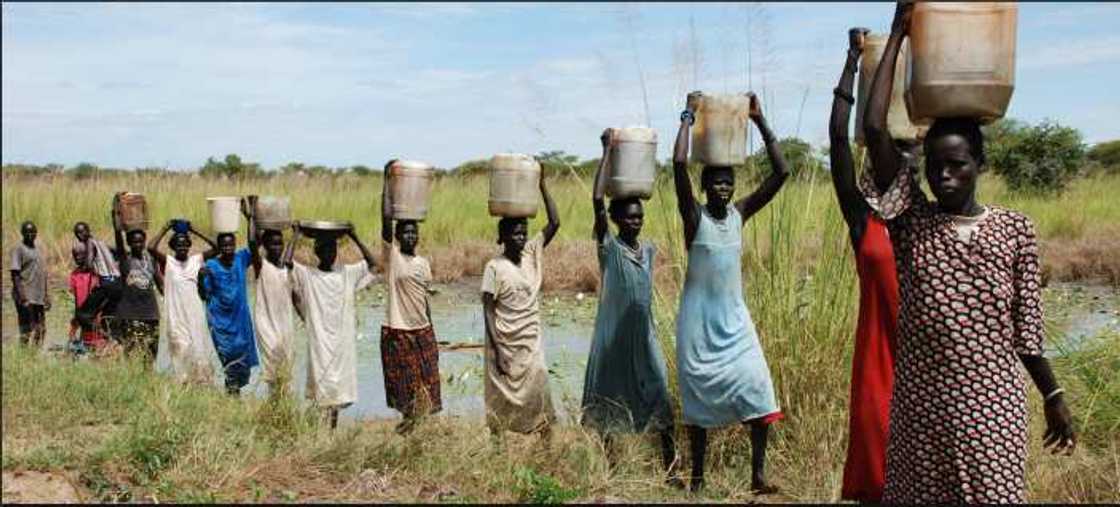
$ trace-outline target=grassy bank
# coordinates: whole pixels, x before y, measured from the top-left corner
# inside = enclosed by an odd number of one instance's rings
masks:
[[[393,434],[394,421],[351,421],[333,433],[320,425],[314,413],[293,400],[229,399],[218,390],[178,386],[130,361],[76,361],[24,349],[8,341],[3,348],[3,471],[45,471],[70,478],[88,501],[395,501],[494,502],[584,500],[669,501],[749,501],[749,445],[743,430],[734,427],[713,434],[707,492],[696,498],[662,485],[654,441],[636,436],[623,441],[619,469],[608,469],[599,440],[575,426],[561,426],[551,450],[539,450],[536,440],[511,435],[504,452],[493,450],[481,418],[434,417],[407,438]],[[784,491],[772,501],[836,501],[845,447],[849,340],[813,343],[802,342],[795,352],[774,338],[766,342],[785,410],[791,416],[778,427],[770,456],[769,475]],[[1031,391],[1031,445],[1028,462],[1029,500],[1063,502],[1120,502],[1115,486],[1120,478],[1120,380],[1113,374],[1120,366],[1120,335],[1102,336],[1096,346],[1055,359],[1055,366],[1076,415],[1080,445],[1072,457],[1054,457],[1039,449],[1043,426],[1038,395]],[[1055,311],[1050,323],[1054,336],[1063,336],[1063,312]],[[1050,305],[1063,306],[1066,295],[1047,292]],[[678,450],[687,465],[686,442],[678,439]],[[1051,347],[1068,348],[1066,343],[1051,339]]]

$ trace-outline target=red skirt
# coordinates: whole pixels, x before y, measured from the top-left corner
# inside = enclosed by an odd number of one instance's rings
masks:
[[[438,360],[438,347],[433,329],[430,325],[416,330],[402,330],[381,326],[381,354],[387,405],[407,416],[429,414],[438,412],[442,409]]]

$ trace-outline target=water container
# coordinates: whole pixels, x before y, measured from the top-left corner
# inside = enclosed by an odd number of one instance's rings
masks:
[[[257,227],[264,230],[276,230],[281,231],[288,228],[291,223],[290,201],[288,197],[278,196],[259,196],[256,201],[254,215]]]
[[[750,101],[748,95],[742,94],[727,95],[721,94],[703,94],[694,108],[696,119],[692,129],[692,159],[711,166],[733,166],[745,163],[747,159],[747,133]]]
[[[430,201],[431,189],[434,178],[434,169],[429,165],[423,162],[404,160],[397,160],[388,168],[389,186],[389,193],[391,204],[391,217],[396,220],[415,220],[422,221],[426,217]]]
[[[910,35],[911,62],[907,76],[906,99],[911,119],[917,124],[927,124],[940,117],[972,117],[986,124],[1004,116],[1013,92],[1016,42],[1017,7],[1015,3],[991,2],[917,2],[914,7]]]
[[[906,70],[909,59],[909,45],[907,39],[903,39],[896,64],[887,120],[888,131],[893,139],[908,140],[915,140],[923,137],[928,127],[915,125],[910,120],[905,102]],[[888,35],[868,34],[865,38],[863,51],[860,63],[855,135],[856,142],[863,144],[864,139],[863,122],[875,73],[884,51]]]
[[[539,182],[541,174],[540,164],[532,157],[524,154],[502,153],[493,156],[490,161],[489,213],[493,216],[520,218],[530,218],[536,216],[538,208]]]
[[[608,162],[608,176],[606,189],[607,195],[614,198],[638,197],[646,200],[652,195],[656,173],[656,160],[657,134],[655,130],[645,127],[611,128],[611,149]]]
[[[121,224],[126,232],[130,232],[136,230],[147,230],[149,223],[148,213],[145,198],[142,194],[127,192],[120,195],[117,209],[120,217]]]
[[[237,197],[212,197],[207,198],[211,219],[211,224],[213,232],[218,233],[236,233],[240,228],[240,220],[241,216],[240,205],[241,198]]]

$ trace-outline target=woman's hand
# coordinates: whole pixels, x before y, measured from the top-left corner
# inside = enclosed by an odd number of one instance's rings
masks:
[[[896,9],[892,25],[892,31],[896,31],[908,36],[910,28],[914,6],[913,0],[900,0],[896,5]]]
[[[861,27],[856,27],[849,30],[849,49],[858,52],[863,52],[866,36],[870,33],[869,29]]]
[[[757,122],[763,118],[760,102],[756,94],[749,92],[747,94],[749,98],[749,118]]]
[[[1068,453],[1072,451],[1076,445],[1076,439],[1073,429],[1072,416],[1062,397],[1058,396],[1044,404],[1044,411],[1047,427],[1044,437],[1044,447],[1052,450],[1055,454],[1064,451]]]

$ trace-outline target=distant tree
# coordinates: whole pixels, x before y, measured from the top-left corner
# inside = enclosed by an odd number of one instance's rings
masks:
[[[364,165],[355,165],[350,167],[349,171],[354,174],[361,177],[370,176],[374,171],[370,168]]]
[[[254,177],[262,175],[263,171],[261,167],[258,163],[246,163],[236,154],[229,154],[221,161],[217,161],[212,157],[208,157],[206,162],[199,171],[202,176],[213,177],[224,176],[230,178],[245,178]]]
[[[86,162],[82,162],[68,170],[69,174],[78,179],[85,179],[95,177],[100,173],[100,169],[94,164]]]
[[[1025,125],[1018,122],[1004,122],[986,130],[993,136],[990,140],[986,137],[986,148],[987,162],[997,174],[1001,175],[1012,189],[1035,192],[1061,192],[1081,170],[1086,157],[1086,147],[1078,130],[1046,120],[1034,126]]]
[[[805,177],[812,171],[818,171],[823,169],[824,165],[821,159],[814,152],[812,145],[802,139],[794,137],[788,137],[778,141],[779,147],[792,177]],[[773,171],[764,145],[753,154],[749,158],[748,163],[757,169],[757,175],[766,175]]]
[[[1120,172],[1120,140],[1113,140],[1095,144],[1087,153],[1088,159],[1099,165],[1105,171],[1111,173],[1116,173]]]
[[[487,174],[489,167],[489,160],[480,159],[464,162],[452,169],[452,173],[457,176],[470,176]]]
[[[285,164],[278,169],[281,174],[286,175],[292,175],[306,172],[306,168],[304,164],[300,162],[290,162]]]

